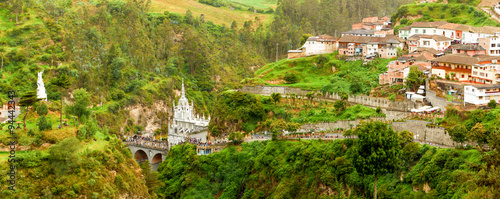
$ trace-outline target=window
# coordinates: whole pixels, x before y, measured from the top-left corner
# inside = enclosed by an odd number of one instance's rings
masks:
[[[481,96],[478,98],[481,100],[484,98]]]
[[[436,30],[433,31],[435,35],[436,31]]]
[[[418,34],[418,29],[415,29],[415,33]]]
[[[424,30],[423,28],[423,34],[427,33],[426,32],[425,28]]]
[[[425,41],[424,40],[423,45],[426,46],[430,45],[430,42],[429,41]]]
[[[491,44],[491,47],[496,47],[496,44]]]

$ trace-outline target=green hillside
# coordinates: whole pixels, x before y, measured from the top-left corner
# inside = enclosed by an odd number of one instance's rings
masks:
[[[410,25],[414,21],[446,21],[450,23],[454,23],[470,25],[478,27],[485,26],[496,26],[499,24],[493,20],[486,14],[482,11],[473,6],[464,4],[455,4],[450,2],[449,4],[434,3],[410,4],[399,7],[396,12],[392,14],[391,19],[394,22],[399,22],[403,25]],[[395,26],[395,32],[400,26]]]
[[[374,88],[378,86],[379,74],[387,71],[387,64],[393,59],[377,59],[364,65],[362,60],[348,62],[338,59],[337,53],[315,56],[288,60],[284,59],[277,62],[268,64],[255,72],[255,78],[242,80],[242,83],[249,85],[260,84],[296,87],[308,90],[319,90],[327,92],[358,94],[362,93],[367,94]],[[294,81],[286,81],[286,77],[294,79]]]

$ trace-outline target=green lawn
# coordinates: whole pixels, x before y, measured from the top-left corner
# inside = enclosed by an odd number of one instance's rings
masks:
[[[399,19],[402,19],[401,14],[405,13],[401,10],[408,10],[404,16],[421,16],[421,18],[415,21],[446,21],[450,23],[454,23],[470,25],[478,27],[487,26],[496,26],[498,23],[493,20],[485,13],[483,11],[471,6],[464,4],[452,4],[430,3],[424,3],[419,5],[415,4],[410,4],[401,6],[395,14],[399,16]]]
[[[261,9],[266,10],[270,8],[271,8],[275,9],[277,6],[277,0],[228,0],[231,2],[237,3],[237,4],[249,7],[253,7],[257,9]]]
[[[379,74],[387,71],[387,64],[394,59],[377,59],[364,66],[362,60],[346,62],[335,58],[337,53],[294,59],[290,60],[284,59],[277,62],[268,64],[255,72],[255,78],[247,79],[241,81],[248,85],[270,85],[296,87],[308,90],[319,90],[331,92],[344,92],[356,94],[370,92],[370,90],[378,85]],[[298,77],[297,83],[285,83],[284,78],[287,73],[295,73]]]

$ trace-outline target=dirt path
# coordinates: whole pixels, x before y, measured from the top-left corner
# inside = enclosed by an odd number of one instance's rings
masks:
[[[481,8],[483,11],[492,16],[490,18],[498,23],[500,23],[500,19],[498,18],[497,14],[490,10],[490,8],[482,7],[484,8]]]

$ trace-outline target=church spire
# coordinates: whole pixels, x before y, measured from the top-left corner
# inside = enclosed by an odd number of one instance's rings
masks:
[[[184,97],[185,95],[184,82],[182,78],[182,84],[181,97]]]

